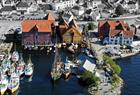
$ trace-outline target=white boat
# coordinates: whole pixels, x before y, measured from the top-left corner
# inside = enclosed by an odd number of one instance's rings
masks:
[[[31,60],[30,56],[27,64],[25,67],[25,76],[32,76],[33,72],[33,65],[31,61]]]
[[[11,74],[15,72],[15,66],[11,65],[9,69],[8,70],[7,75],[10,76],[11,76]]]
[[[96,58],[95,57],[91,52],[91,51],[87,49],[82,52],[85,53],[88,57],[92,58]]]
[[[0,95],[2,95],[6,92],[8,85],[8,79],[6,75],[1,74],[0,85]]]
[[[32,76],[33,72],[33,65],[29,63],[28,63],[25,68],[25,76]]]
[[[70,46],[70,48],[69,46],[67,50],[72,53],[75,53],[75,51],[73,47],[73,45]]]
[[[20,53],[20,59],[18,63],[17,61],[17,66],[16,70],[20,77],[21,76],[24,74],[25,64],[24,59],[23,61],[22,53]]]
[[[19,59],[19,53],[16,51],[14,51],[11,57],[11,58],[13,62],[17,62]]]
[[[0,54],[0,61],[3,61],[4,60],[4,56],[6,55]]]
[[[8,86],[8,90],[12,93],[13,93],[18,90],[20,83],[20,79],[18,74],[14,72],[14,74],[13,72],[10,78],[10,80]]]
[[[10,67],[11,65],[11,61],[10,60],[6,58],[6,60],[5,58],[2,62],[2,66],[4,73],[6,73]]]

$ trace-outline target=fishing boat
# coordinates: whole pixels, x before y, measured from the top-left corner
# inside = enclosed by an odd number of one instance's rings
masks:
[[[20,79],[18,74],[14,72],[14,74],[13,72],[10,78],[10,80],[8,86],[8,90],[12,93],[13,93],[18,90],[20,82]]]
[[[71,69],[69,64],[65,64],[64,70],[63,74],[65,79],[68,79],[71,73]]]
[[[24,75],[25,63],[22,56],[22,53],[20,53],[20,58],[18,63],[17,61],[16,67],[16,71],[19,75],[20,76]]]
[[[2,66],[4,73],[6,73],[10,67],[11,65],[11,61],[7,58],[5,58],[2,62]]]
[[[75,53],[75,51],[73,47],[73,45],[69,46],[67,50],[71,53]]]
[[[6,92],[8,85],[8,79],[6,75],[1,73],[0,82],[0,95],[2,95]]]
[[[0,61],[3,61],[5,56],[5,53],[4,52],[0,52]]]
[[[84,54],[91,58],[95,58],[94,54],[93,53],[90,49],[85,49],[83,52]]]
[[[16,71],[19,76],[22,76],[24,73],[25,66],[24,62],[21,62],[21,61],[17,64]]]
[[[12,73],[16,72],[15,71],[15,67],[12,63],[11,65],[7,72],[6,71],[7,75],[8,76],[10,77]]]
[[[13,62],[17,62],[19,59],[19,53],[16,51],[15,50],[12,54],[11,59]]]
[[[28,77],[32,76],[33,72],[33,65],[31,61],[31,57],[30,56],[27,64],[25,67],[25,76],[30,76]]]
[[[52,68],[51,75],[52,79],[55,81],[61,78],[61,77],[63,70],[64,65],[63,62],[59,61],[56,61],[56,63],[54,63],[53,70]]]

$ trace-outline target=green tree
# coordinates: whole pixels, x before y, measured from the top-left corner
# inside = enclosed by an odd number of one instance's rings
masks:
[[[97,77],[92,73],[88,71],[86,71],[82,74],[81,75],[82,82],[83,80],[85,84],[89,86],[89,85],[93,85],[97,86],[99,84],[100,80],[98,77]]]
[[[94,30],[96,27],[97,26],[93,23],[88,23],[88,30]]]
[[[106,55],[103,55],[103,59],[105,63],[105,64],[109,64],[114,73],[118,75],[120,74],[121,70],[120,66],[110,57]]]

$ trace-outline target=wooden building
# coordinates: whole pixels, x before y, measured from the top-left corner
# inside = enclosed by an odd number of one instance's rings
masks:
[[[62,42],[64,43],[71,44],[69,43],[80,44],[82,42],[83,38],[82,39],[82,34],[77,24],[76,25],[76,21],[73,19],[72,19],[69,24],[64,20],[62,20],[64,21],[60,23],[59,26],[60,33],[62,38]]]
[[[50,15],[52,14],[48,14],[47,18],[44,20],[24,20],[22,23],[22,45],[25,46],[29,46],[27,47],[33,46],[31,47],[38,46],[47,46],[51,44],[52,42],[52,35],[54,31],[54,25],[55,19]]]

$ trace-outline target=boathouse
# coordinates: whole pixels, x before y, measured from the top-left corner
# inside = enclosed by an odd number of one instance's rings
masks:
[[[55,20],[50,13],[46,16],[46,18],[42,20],[24,20],[22,23],[22,45],[25,46],[29,47],[44,46],[50,46],[48,45],[52,44],[52,35],[54,32],[54,24]]]
[[[80,44],[83,40],[82,34],[79,27],[78,26],[75,20],[73,19],[68,23],[64,20],[63,19],[60,25],[59,23],[59,28],[62,39],[62,42],[65,43],[69,44],[73,43],[76,44]]]

